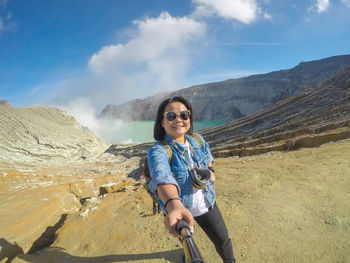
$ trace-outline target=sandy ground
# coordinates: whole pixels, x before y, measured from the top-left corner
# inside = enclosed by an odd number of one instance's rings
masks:
[[[350,141],[345,142],[328,144],[318,148],[301,150],[285,153],[278,152],[240,159],[236,158],[221,159],[217,160],[218,174],[217,190],[218,194],[218,202],[224,212],[234,245],[238,262],[350,262]]]
[[[323,262],[350,263],[350,139],[336,143],[329,143],[317,148],[302,149],[289,152],[274,152],[257,156],[215,159],[217,182],[216,181],[217,202],[225,218],[234,247],[237,262]],[[178,241],[167,234],[164,228],[162,215],[151,216],[151,201],[143,187],[133,183],[127,191],[107,194],[96,204],[96,208],[85,218],[81,217],[83,206],[79,212],[69,214],[63,225],[56,233],[56,238],[51,247],[33,255],[25,254],[19,255],[10,262],[51,262],[83,263],[92,262],[181,262],[182,247]],[[196,226],[194,238],[206,262],[221,262],[212,245],[200,228]],[[0,244],[14,244],[16,238],[6,238]],[[5,262],[4,245],[0,255],[0,262]]]

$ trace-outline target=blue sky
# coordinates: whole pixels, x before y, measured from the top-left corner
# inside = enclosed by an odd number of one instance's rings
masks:
[[[350,0],[303,0],[299,1],[261,0],[154,0],[150,1],[138,0],[29,0],[0,0],[0,99],[5,99],[18,108],[40,104],[58,106],[78,115],[82,111],[97,114],[108,104],[118,104],[132,99],[143,98],[160,92],[184,88],[193,85],[293,67],[302,61],[306,61],[350,53]]]

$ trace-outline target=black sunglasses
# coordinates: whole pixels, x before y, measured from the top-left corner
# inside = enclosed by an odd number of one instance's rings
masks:
[[[178,115],[174,112],[165,112],[165,116],[166,118],[169,122],[174,121],[177,117]],[[186,110],[187,111],[181,111],[179,115],[179,117],[183,120],[188,120],[190,117],[190,111]]]

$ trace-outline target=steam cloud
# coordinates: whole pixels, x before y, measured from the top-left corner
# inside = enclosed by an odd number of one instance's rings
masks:
[[[97,117],[97,113],[89,99],[85,98],[78,98],[65,105],[56,105],[56,107],[66,110],[70,114],[83,126],[87,127],[93,132],[104,140],[111,143],[132,143],[132,139],[128,137],[125,131],[126,124],[122,120],[116,119],[115,120],[100,118]]]

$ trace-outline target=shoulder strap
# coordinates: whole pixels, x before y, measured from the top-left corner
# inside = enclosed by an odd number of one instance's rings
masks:
[[[166,150],[167,153],[169,158],[169,164],[171,164],[173,157],[173,152],[171,148],[171,147],[168,142],[164,141],[159,142],[163,145]]]
[[[193,139],[194,138],[198,145],[201,147],[204,145],[204,141],[203,140],[197,133],[192,133],[194,134],[190,135]]]

